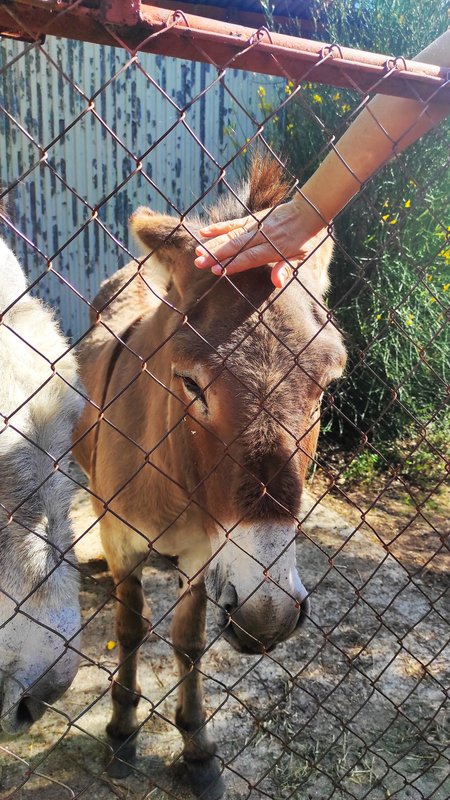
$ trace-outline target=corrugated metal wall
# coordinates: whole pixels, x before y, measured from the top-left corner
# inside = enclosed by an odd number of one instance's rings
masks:
[[[195,140],[197,136],[220,165],[224,163],[257,128],[241,110],[221,82],[186,110],[185,119],[158,143],[159,139],[179,117],[177,108],[183,108],[217,77],[216,70],[209,65],[141,54],[138,63],[130,63],[126,51],[49,37],[42,47],[5,40],[0,44],[0,134],[3,145],[0,163],[0,186],[12,188],[7,195],[7,210],[13,222],[52,262],[56,271],[71,283],[82,297],[92,298],[101,280],[128,260],[121,244],[128,246],[127,218],[137,205],[146,204],[158,210],[171,210],[166,198],[184,212],[215,181],[219,170]],[[65,331],[76,338],[86,327],[88,309],[85,302],[52,273],[46,273],[46,259],[5,227],[2,232],[20,257],[32,281],[42,275],[36,291],[58,309]],[[258,88],[262,83],[268,92],[276,90],[277,80],[231,70],[227,73],[225,84],[253,116],[260,119]],[[136,163],[130,153],[142,159],[144,169],[161,194],[139,173],[134,173]],[[243,170],[245,158],[240,160],[233,171]],[[98,221],[92,218],[92,207],[98,207]]]

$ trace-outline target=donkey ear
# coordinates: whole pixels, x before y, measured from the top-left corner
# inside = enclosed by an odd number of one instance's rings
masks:
[[[186,253],[194,250],[196,242],[180,221],[173,217],[155,212],[143,206],[137,209],[129,220],[130,229],[136,238],[144,247],[146,253],[155,251],[159,258],[165,261],[164,254],[168,247],[171,250],[176,249]],[[173,251],[170,256],[173,260]]]
[[[162,280],[167,289],[172,281],[181,297],[186,284],[192,280],[197,271],[194,266],[196,240],[177,218],[155,212],[146,207],[140,207],[134,212],[129,222],[131,231],[141,246],[143,256],[150,256],[144,267],[148,280]]]
[[[172,281],[179,294],[183,296],[184,288],[187,283],[191,282],[197,271],[194,266],[196,240],[177,218],[155,212],[146,207],[139,207],[129,220],[130,228],[135,237],[142,247],[143,255],[150,256],[144,267],[148,280],[154,279],[163,281],[167,288]]]

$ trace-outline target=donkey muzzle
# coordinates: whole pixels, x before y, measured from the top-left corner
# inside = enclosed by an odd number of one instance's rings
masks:
[[[224,587],[220,595],[216,612],[217,622],[224,638],[239,652],[247,654],[255,654],[272,651],[279,643],[286,640],[300,630],[309,615],[310,605],[309,598],[305,597],[296,599],[287,595],[283,600],[282,604],[274,602],[274,598],[263,591],[257,590],[251,598],[240,599],[234,585],[229,581]]]

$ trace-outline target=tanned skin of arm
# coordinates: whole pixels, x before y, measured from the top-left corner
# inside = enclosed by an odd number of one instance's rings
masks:
[[[290,274],[289,267],[280,254],[286,259],[297,260],[308,253],[308,241],[331,222],[373,174],[396,154],[401,152],[435,126],[450,113],[450,103],[441,101],[424,104],[416,100],[377,95],[365,107],[311,177],[288,203],[255,214],[262,221],[263,234],[251,216],[207,226],[199,232],[207,241],[207,248],[197,247],[195,265],[201,269],[210,268],[216,274],[221,274],[223,264],[227,264],[227,274],[232,274],[268,263],[276,262],[271,273],[274,286],[283,286]],[[450,67],[450,29],[417,55],[414,60],[443,67]]]

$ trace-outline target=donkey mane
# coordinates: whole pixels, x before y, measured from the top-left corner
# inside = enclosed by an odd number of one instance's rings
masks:
[[[250,212],[257,212],[286,201],[290,196],[292,189],[292,182],[286,179],[282,166],[272,157],[257,151],[253,156],[248,177],[241,185],[235,196],[228,194],[226,198],[220,199],[216,205],[208,212],[208,221],[217,222],[232,218],[240,217]]]

